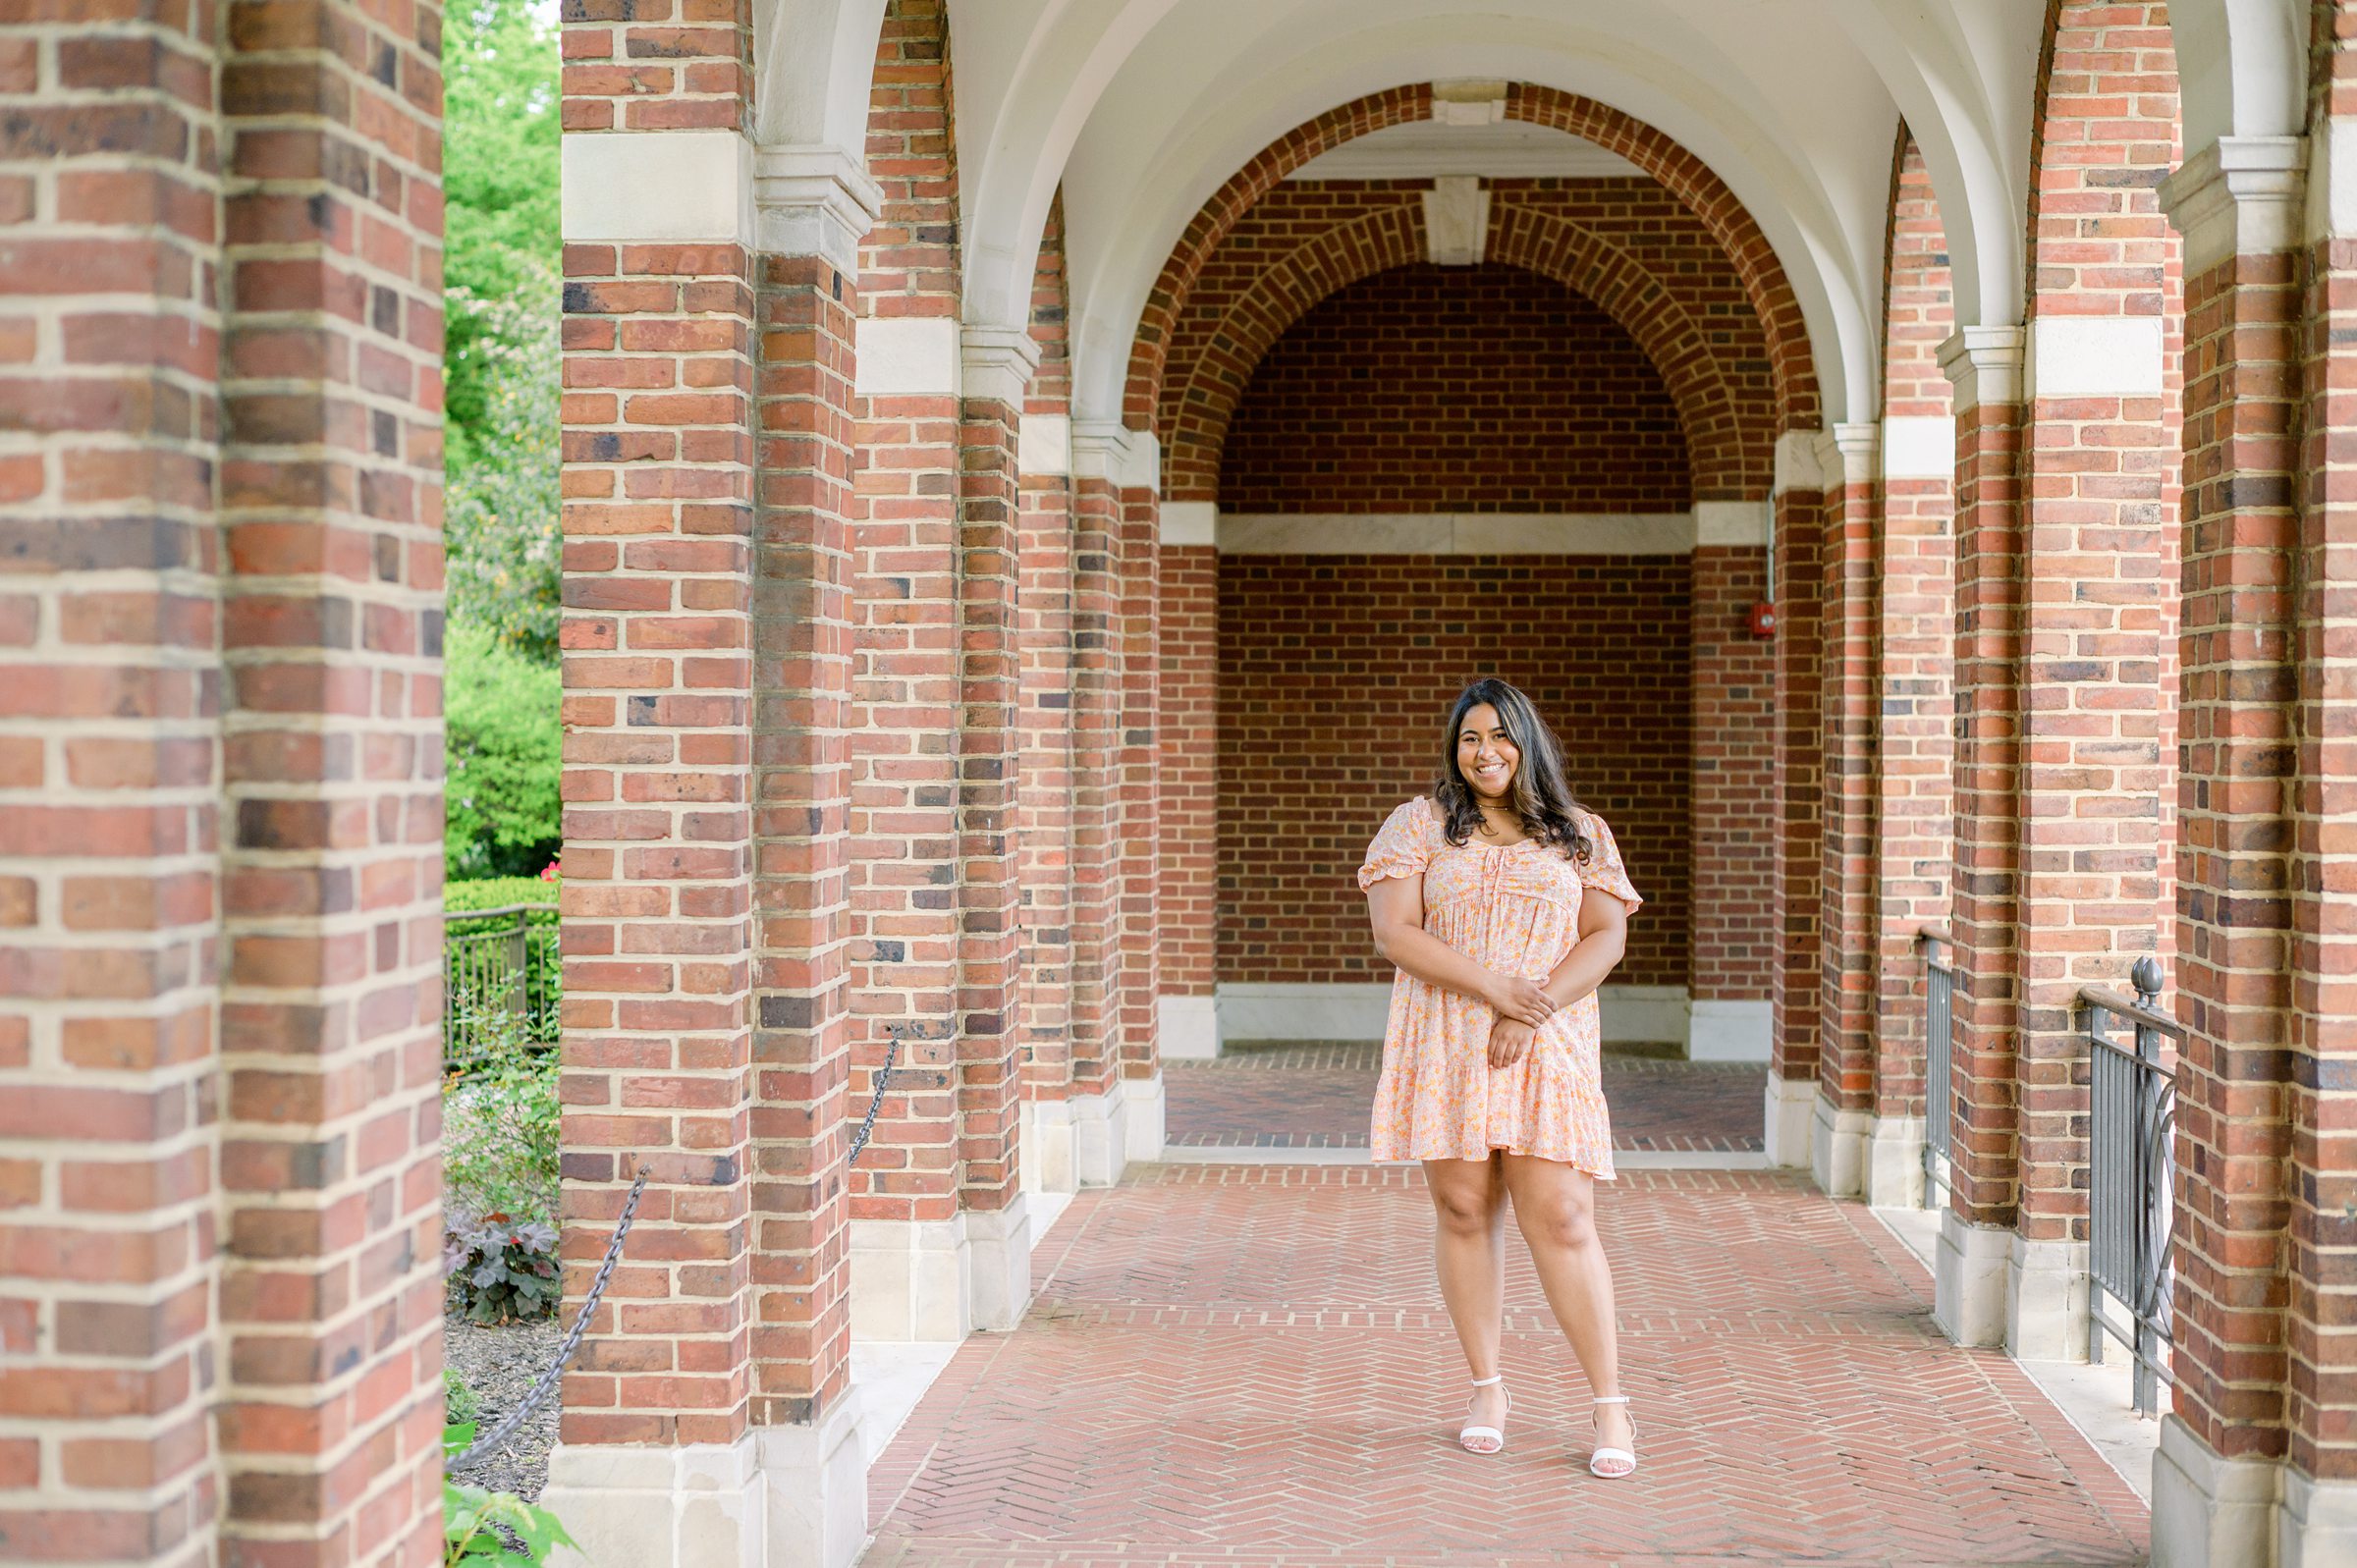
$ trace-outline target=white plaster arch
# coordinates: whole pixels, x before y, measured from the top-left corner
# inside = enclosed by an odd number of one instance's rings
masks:
[[[1966,0],[1835,0],[1843,25],[1856,46],[1871,60],[1922,151],[1947,236],[1957,326],[2012,326],[2024,320],[2027,206],[2037,64],[2043,43],[2044,5],[2030,4],[1989,7]]]
[[[862,170],[874,69],[887,0],[754,0],[755,81],[754,140],[763,147],[837,149]]]
[[[960,151],[968,194],[968,312],[1014,314],[1028,297],[1030,260],[1057,174],[1065,178],[1068,270],[1073,289],[1076,413],[1096,419],[1118,417],[1131,336],[1161,263],[1205,198],[1271,140],[1325,110],[1385,87],[1453,76],[1514,79],[1595,98],[1657,128],[1711,167],[1761,223],[1800,301],[1829,419],[1854,416],[1876,397],[1874,330],[1892,107],[1863,63],[1833,37],[1719,38],[1669,11],[1555,5],[1441,11],[1409,0],[1319,0],[1288,8],[1195,1],[1184,18],[1149,38],[1135,64],[1092,55],[1095,80],[1069,84],[1109,96],[1074,124],[1067,146],[1016,143],[996,121],[983,146],[961,123]],[[1811,57],[1841,56],[1868,92],[1798,90],[1780,106],[1767,100],[1758,73],[1807,74]],[[1005,200],[1015,183],[987,165],[1007,158],[1036,172],[1029,201]],[[973,56],[959,56],[961,114],[975,91]],[[1219,34],[1219,47],[1174,48],[1187,29]],[[1796,159],[1786,145],[1806,135],[1819,153]],[[1003,66],[986,91],[1019,78]],[[1703,0],[1664,0],[1682,10]]]
[[[2308,30],[2307,0],[2201,0],[2170,5],[2169,20],[2178,63],[2183,149],[2188,162],[2223,136],[2295,136],[2305,130]]]

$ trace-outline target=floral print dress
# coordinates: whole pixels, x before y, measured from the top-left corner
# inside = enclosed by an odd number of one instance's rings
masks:
[[[1486,1052],[1497,1013],[1479,999],[1427,983],[1401,970],[1395,979],[1373,1116],[1371,1157],[1377,1161],[1486,1160],[1494,1149],[1561,1162],[1604,1180],[1615,1176],[1609,1115],[1601,1084],[1599,1003],[1593,993],[1552,1015],[1519,1061],[1502,1070],[1489,1068]],[[1420,797],[1395,809],[1371,845],[1357,878],[1362,891],[1388,877],[1422,879],[1425,931],[1490,969],[1543,983],[1578,942],[1578,913],[1587,889],[1621,899],[1633,912],[1640,903],[1608,826],[1591,813],[1582,824],[1593,850],[1584,865],[1531,839],[1513,845],[1449,844],[1433,801]]]

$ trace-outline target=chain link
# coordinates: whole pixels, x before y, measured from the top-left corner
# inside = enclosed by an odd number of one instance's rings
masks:
[[[873,1128],[889,1086],[890,1079],[903,1039],[903,1030],[898,1026],[892,1026],[889,1031],[888,1053],[884,1063],[876,1074],[873,1095],[861,1122],[851,1138],[846,1163],[855,1162],[872,1136]]]
[[[461,1472],[504,1446],[553,1390],[580,1345],[620,1257],[648,1175],[642,1167],[630,1190],[616,1229],[573,1326],[562,1341],[552,1367],[538,1379],[516,1410],[506,1417],[495,1429],[455,1459],[446,1462],[446,1474]],[[855,1162],[870,1140],[904,1035],[897,1025],[890,1030],[887,1057],[876,1075],[872,1099],[850,1142],[846,1163]]]
[[[574,1325],[561,1344],[553,1365],[535,1383],[519,1406],[490,1433],[445,1466],[446,1473],[461,1472],[505,1445],[557,1385],[571,1359],[577,1351],[620,1258],[626,1238],[633,1222],[636,1208],[647,1181],[647,1171],[641,1167],[628,1195],[616,1229]]]

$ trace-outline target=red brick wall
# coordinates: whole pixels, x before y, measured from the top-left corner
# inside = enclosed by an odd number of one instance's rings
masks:
[[[1217,877],[1219,831],[1218,636],[1220,562],[1212,546],[1162,546],[1162,728],[1161,895],[1163,911],[1162,989],[1166,995],[1211,995],[1216,977]]]
[[[1573,791],[1611,824],[1647,906],[1631,926],[1628,953],[1615,981],[1682,986],[1688,981],[1689,776],[1688,562],[1682,557],[1222,557],[1219,562],[1219,980],[1238,982],[1363,982],[1389,978],[1367,936],[1364,901],[1352,876],[1388,811],[1430,786],[1451,701],[1467,681],[1495,673],[1528,691],[1563,740]]]
[[[1777,954],[1774,872],[1778,835],[1774,789],[1775,642],[1752,632],[1750,612],[1768,596],[1766,550],[1760,546],[1701,546],[1689,557],[1693,772],[1690,820],[1694,904],[1690,992],[1695,1000],[1757,1001],[1771,998]]]
[[[1413,266],[1378,275],[1339,291],[1301,317],[1261,361],[1228,432],[1218,490],[1222,510],[1240,513],[1518,512],[1677,512],[1687,508],[1691,484],[1677,413],[1652,364],[1633,340],[1597,307],[1550,281],[1510,268]]]

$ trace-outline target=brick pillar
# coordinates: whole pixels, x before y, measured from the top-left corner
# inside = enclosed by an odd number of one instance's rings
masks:
[[[1021,1183],[1028,1193],[1069,1193],[1077,1189],[1071,1128],[1074,746],[1075,742],[1073,580],[1075,497],[1072,478],[1069,364],[1060,203],[1052,209],[1035,273],[1031,334],[1041,350],[1018,427],[1018,608],[1019,688],[1017,785],[1019,839],[1019,1009]]]
[[[217,121],[208,86],[219,58],[211,16],[120,22],[102,38],[61,12],[47,25],[0,25],[0,96],[8,119],[0,191],[8,215],[0,452],[0,1242],[10,1262],[0,1299],[0,1532],[15,1560],[216,1561],[223,1510],[220,1449],[240,1446],[211,1420],[225,1371],[216,1337],[223,1187],[251,1189],[259,1170],[223,1173],[217,1106],[222,676],[217,648],[224,561],[214,506],[221,424]],[[279,1437],[291,1467],[310,1464],[300,1412]],[[185,73],[204,83],[192,104],[173,84]],[[321,1168],[318,1178],[342,1187],[353,1172]],[[299,1394],[308,1379],[298,1364],[284,1392]],[[193,213],[185,230],[152,214]]]
[[[755,350],[753,714],[754,951],[753,990],[753,1420],[769,1500],[771,1560],[841,1562],[864,1541],[865,1465],[850,1370],[851,1274],[848,1153],[857,1108],[850,1103],[850,823],[852,638],[850,507],[856,305],[854,239],[876,210],[875,189],[843,159],[774,152],[761,163]]]
[[[1826,531],[1821,562],[1821,744],[1824,769],[1818,1019],[1818,1085],[1809,1150],[1812,1175],[1824,1192],[1840,1197],[1863,1196],[1872,1119],[1876,800],[1874,796],[1879,616],[1874,572],[1879,522],[1879,424],[1844,424],[1833,427],[1837,472],[1825,473]]]
[[[1775,926],[1779,948],[1772,978],[1773,1051],[1766,1094],[1766,1148],[1771,1163],[1794,1167],[1809,1163],[1818,1058],[1819,888],[1822,871],[1822,760],[1819,596],[1825,514],[1816,436],[1795,430],[1780,438],[1774,502],[1776,638],[1774,781],[1779,822],[1774,880]]]
[[[1953,385],[1956,427],[1956,695],[1953,1048],[1952,1066],[1957,1121],[1952,1131],[1951,1193],[1936,1266],[1937,1320],[1960,1344],[1995,1345],[2003,1337],[2007,1264],[2016,1202],[2018,1112],[2014,1042],[2019,997],[2019,667],[2022,632],[2021,382],[2023,331],[2016,327],[1965,328],[1942,349],[1942,363]]]
[[[1212,504],[1163,502],[1160,516],[1160,1050],[1162,1056],[1214,1057],[1221,1050],[1216,1000],[1218,583],[1217,510]]]
[[[1869,1152],[1866,1193],[1873,1205],[1914,1207],[1923,1201],[1927,1089],[1924,1082],[1928,1000],[1924,929],[1947,927],[1952,839],[1954,609],[1953,488],[1956,447],[1950,385],[1938,364],[1938,349],[1954,331],[1946,238],[1921,151],[1904,132],[1894,162],[1885,331],[1881,501],[1876,559],[1880,610],[1875,766],[1876,1004],[1874,1014],[1874,1139]],[[1946,1112],[1946,1084],[1935,1102]]]
[[[1773,1053],[1772,984],[1777,951],[1774,936],[1774,728],[1775,643],[1752,630],[1752,610],[1769,597],[1766,555],[1774,509],[1767,501],[1698,503],[1697,545],[1690,559],[1692,917],[1688,1056],[1697,1060],[1767,1060]],[[1179,603],[1166,571],[1166,625]]]
[[[2013,576],[2018,633],[2011,676],[2018,749],[2014,784],[2016,1018],[2010,1023],[2017,1098],[2014,1160],[2016,1229],[2008,1257],[2005,1343],[2016,1354],[2049,1361],[2087,1355],[2087,1054],[2076,1019],[2078,991],[2091,984],[2123,990],[2134,960],[2157,950],[2163,756],[2162,634],[2175,562],[2166,548],[2165,308],[2173,301],[2175,245],[2150,186],[2174,157],[2174,71],[2163,5],[2066,0],[2057,8],[2033,163],[2024,514]]]
[[[565,1160],[569,1294],[578,1299],[632,1176],[649,1177],[628,1252],[573,1376],[545,1496],[595,1561],[848,1563],[864,1539],[864,1464],[847,1369],[846,1091],[850,413],[857,243],[880,199],[854,158],[838,149],[749,146],[750,6],[723,6],[688,33],[609,9],[566,26],[565,771]]]
[[[2291,1299],[2318,1299],[2285,1274],[2311,1259],[2289,1227],[2303,1173],[2295,1151],[2296,1072],[2319,1070],[2299,1021],[2307,991],[2295,926],[2300,697],[2296,559],[2303,539],[2296,485],[2301,307],[2298,236],[2306,147],[2300,138],[2227,138],[2192,158],[2163,187],[2163,198],[2185,237],[2186,303],[2176,1013],[2187,1029],[2178,1066],[2173,1392],[2155,1468],[2155,1562],[2169,1567],[2276,1559],[2283,1461],[2291,1449],[2286,1383]],[[2309,1143],[2309,1160],[2335,1147]]]
[[[439,1200],[442,743],[441,238],[437,114],[439,50],[430,16],[335,3],[302,15],[257,7],[234,20],[220,79],[227,162],[221,520],[230,574],[223,586],[222,1030],[223,1434],[226,1559],[335,1563],[430,1557],[438,1531]],[[370,169],[364,196],[340,172]]]
[[[439,118],[431,13],[391,27],[331,3],[300,18],[242,7],[222,45],[210,11],[190,27],[132,15],[0,27],[0,92],[12,96],[0,187],[12,226],[1,267],[10,416],[0,465],[0,920],[11,930],[0,964],[0,1108],[11,1282],[0,1316],[0,1537],[27,1560],[369,1563],[430,1559],[438,1529],[440,918],[441,592]],[[328,171],[367,169],[363,191]]]
[[[1070,1100],[1076,1171],[1082,1184],[1109,1184],[1139,1152],[1150,1128],[1152,1158],[1161,1152],[1161,1078],[1152,1052],[1156,984],[1149,963],[1157,847],[1151,812],[1155,788],[1151,724],[1155,645],[1150,628],[1140,631],[1141,609],[1149,614],[1155,559],[1154,486],[1158,465],[1151,437],[1111,425],[1075,424],[1072,443],[1077,506],[1073,587],[1075,651],[1072,1088]]]
[[[1121,524],[1118,536],[1122,670],[1120,832],[1120,1080],[1127,1161],[1159,1161],[1165,1132],[1164,1092],[1159,1051],[1160,942],[1159,865],[1162,742],[1160,731],[1160,532],[1158,503],[1161,465],[1158,441],[1148,432],[1126,432],[1128,451],[1121,481]]]
[[[1114,1115],[1120,1100],[1118,985],[1120,980],[1118,762],[1120,735],[1119,580],[1116,552],[1120,527],[1119,452],[1104,430],[1074,424],[1071,453],[1074,481],[1072,603],[1072,718],[1070,1069],[1068,1103],[1075,1178],[1083,1186],[1117,1182],[1126,1159],[1126,1140]]]
[[[968,1243],[972,1324],[985,1330],[1013,1330],[1027,1308],[1030,1292],[1028,1210],[1021,1190],[1017,1137],[1020,1035],[1017,893],[1018,638],[1018,424],[1039,348],[1026,328],[968,328],[964,329],[960,425],[958,851],[960,924],[957,1013],[959,1201]]]

